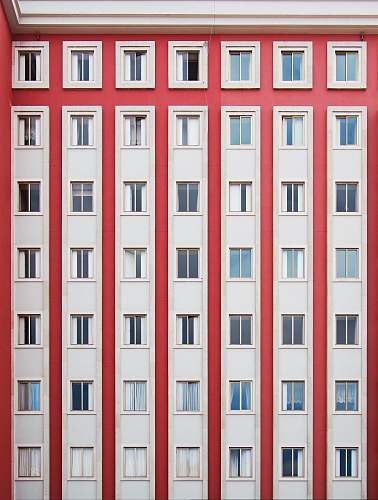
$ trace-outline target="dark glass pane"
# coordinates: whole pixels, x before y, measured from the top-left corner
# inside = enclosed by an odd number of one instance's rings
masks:
[[[336,343],[340,345],[342,345],[346,344],[346,323],[345,316],[338,316],[336,319]]]
[[[241,344],[244,345],[249,345],[252,343],[251,326],[251,318],[248,316],[242,316],[241,319]]]
[[[235,345],[239,345],[241,344],[240,337],[240,316],[230,316],[230,344]]]
[[[199,275],[198,270],[198,251],[196,250],[189,250],[189,278],[198,278]]]
[[[356,212],[357,210],[357,185],[353,184],[349,184],[348,186],[347,184],[347,191],[348,195],[347,200],[348,200],[347,205],[347,211],[350,212]]]
[[[84,81],[88,81],[90,80],[89,69],[89,64],[90,56],[88,53],[84,53],[83,56],[83,79]]]
[[[292,81],[292,54],[290,53],[282,53],[282,75],[283,81]]]
[[[246,212],[247,207],[246,209],[247,196],[246,192],[247,188],[246,184],[241,184],[240,188],[241,188],[240,194],[241,198],[240,202],[241,204],[240,206],[241,212]]]
[[[347,477],[351,477],[352,475],[352,451],[351,449],[347,449],[346,451],[347,457],[346,463],[347,461],[346,475]]]
[[[336,187],[336,211],[339,212],[345,212],[346,210],[346,185],[344,184],[337,184]]]
[[[31,62],[31,76],[30,80],[32,81],[36,81],[37,80],[36,75],[36,54],[37,53],[33,52],[30,54]]]
[[[303,340],[304,320],[303,316],[295,316],[294,319],[294,344],[303,344]]]
[[[143,185],[141,184],[136,184],[135,189],[135,211],[138,212],[142,212],[143,204],[142,206],[143,189]]]
[[[89,384],[87,383],[83,383],[83,411],[88,411],[89,409],[89,393],[88,395],[89,389]]]
[[[187,210],[187,185],[185,184],[179,184],[177,185],[178,199],[178,211],[181,212],[186,212]]]
[[[85,117],[84,119],[83,117],[83,136],[82,145],[87,146],[89,145],[89,118]]]
[[[81,345],[83,343],[82,340],[82,318],[80,317],[76,317],[75,319],[76,323],[77,333],[77,344]]]
[[[31,250],[29,253],[30,262],[29,277],[31,278],[35,278],[37,277],[36,262],[37,255],[36,251]]]
[[[25,80],[28,81],[30,80],[30,53],[25,53]]]
[[[304,384],[301,382],[298,382],[294,383],[294,410],[299,411],[303,411],[304,409]]]
[[[178,253],[178,278],[186,278],[188,277],[187,266],[187,251],[185,250],[178,250],[177,255]]]
[[[188,80],[191,81],[197,81],[199,78],[199,52],[197,51],[189,51],[188,54]]]
[[[135,254],[136,272],[136,278],[141,278],[142,276],[141,257],[141,253],[140,251],[136,251]]]
[[[81,406],[81,383],[74,383],[76,382],[72,383],[72,410],[76,411],[80,411],[82,409]]]
[[[338,449],[339,454],[340,468],[340,474],[338,474],[342,477],[345,477],[346,475],[346,451],[348,451],[344,449],[340,449],[339,451]]]
[[[293,211],[292,196],[292,184],[288,184],[286,185],[287,189],[287,210],[288,212],[292,212]]]
[[[29,211],[29,186],[28,184],[20,183],[19,186],[19,209],[21,212],[25,212]]]
[[[347,131],[348,135],[347,144],[350,145],[356,145],[357,143],[357,117],[348,117],[347,122]]]
[[[30,342],[29,343],[34,345],[35,344],[37,343],[37,318],[32,316],[30,319]],[[27,321],[25,323],[28,327],[29,328],[29,322]]]
[[[88,250],[84,250],[83,253],[83,278],[89,278],[89,252]]]
[[[282,319],[283,339],[283,344],[285,345],[289,345],[293,344],[292,335],[292,317],[290,316],[285,315]]]
[[[336,52],[336,81],[345,81],[346,79],[346,56],[345,52]]]
[[[295,449],[293,451],[293,477],[298,477],[299,475],[298,460],[299,452],[300,454],[299,450]]]
[[[290,449],[283,449],[282,452],[282,473],[283,477],[291,477],[292,475],[292,450]]]
[[[188,335],[187,344],[194,344],[194,322],[195,318],[193,316],[189,316],[191,317],[188,317]]]
[[[301,53],[294,53],[293,56],[293,79],[294,81],[298,81],[302,80],[302,70],[303,54]]]
[[[198,210],[198,184],[189,184],[189,212],[197,212]]]
[[[135,343],[138,345],[142,344],[142,317],[138,316],[135,319]]]
[[[40,210],[40,187],[39,183],[32,183],[30,186],[30,211],[33,212],[39,212]]]
[[[188,325],[186,316],[181,318],[182,332],[182,343],[184,344],[188,344]]]
[[[240,386],[239,382],[235,383],[231,383],[230,386],[230,392],[231,390],[230,399],[231,399],[230,404],[230,409],[235,411],[240,410],[241,405],[240,396]]]
[[[131,317],[129,317],[130,335],[130,344],[136,344],[135,335],[135,319],[132,315]]]
[[[82,344],[86,345],[89,344],[89,318],[87,317],[83,317],[83,329]]]
[[[357,317],[353,316],[347,318],[347,344],[357,344]]]
[[[293,119],[291,118],[286,118],[286,145],[293,145]]]
[[[346,118],[339,118],[340,134],[340,145],[345,145],[347,144],[346,123]]]

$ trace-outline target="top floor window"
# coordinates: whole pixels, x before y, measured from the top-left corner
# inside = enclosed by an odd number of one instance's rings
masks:
[[[72,80],[78,82],[89,82],[94,80],[94,72],[93,68],[94,60],[94,51],[92,50],[78,51],[80,50],[73,50],[71,53],[71,66]]]
[[[328,54],[327,65],[328,72],[327,77],[327,82],[328,88],[350,89],[351,88],[366,88],[366,42],[360,41],[331,41],[327,43]]]
[[[168,41],[169,85],[170,88],[207,88],[207,42],[203,41]]]
[[[290,81],[301,81],[305,78],[303,78],[304,55],[304,51],[282,51],[282,80],[287,82]]]
[[[336,51],[336,81],[356,81],[357,79],[358,52],[354,51]]]
[[[19,60],[18,62],[19,66],[18,71],[19,81],[41,81],[41,51],[37,51],[33,50],[31,51],[25,50],[19,51]]]
[[[199,81],[199,50],[182,50],[176,52],[176,77],[178,81]]]
[[[252,51],[230,51],[230,81],[247,81],[251,80],[251,67]]]
[[[282,41],[273,43],[273,66],[274,88],[312,88],[312,42],[299,41],[281,42]]]
[[[63,88],[102,88],[102,42],[94,41],[65,41],[63,44]]]
[[[13,88],[48,88],[49,84],[49,42],[34,41],[16,41],[12,42],[12,63],[13,79],[12,84]]]

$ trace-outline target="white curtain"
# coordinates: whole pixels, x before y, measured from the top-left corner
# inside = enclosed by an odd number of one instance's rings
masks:
[[[189,117],[188,118],[188,145],[193,146],[199,145],[199,141],[200,123],[199,117],[195,116],[191,116]]]
[[[25,278],[26,266],[26,260],[28,257],[28,251],[26,250],[19,250],[19,278]]]
[[[81,54],[82,53],[76,52],[72,52],[71,59],[71,76],[73,81],[78,81],[79,79],[79,58]]]
[[[77,278],[78,276],[78,265],[77,267],[78,260],[80,257],[80,251],[78,250],[71,250],[71,277],[73,278]]]
[[[33,116],[31,119],[31,127],[35,128],[34,129],[35,145],[38,146],[41,144],[41,121],[40,117],[36,116]]]
[[[290,400],[291,399],[289,391],[290,389],[290,384],[287,382],[283,382],[282,385],[282,408],[285,412],[287,409],[288,400]]]
[[[336,469],[336,477],[340,477],[340,449],[336,449],[335,463]]]
[[[41,448],[35,447],[23,447],[18,449],[18,477],[41,477]]]
[[[146,387],[147,385],[145,381],[125,381],[125,391],[124,395],[125,405],[125,411],[147,411],[146,398]]]
[[[182,448],[181,447],[176,449],[176,477],[200,477],[200,451],[198,447]]]
[[[28,57],[28,54],[26,53],[22,53],[22,51],[19,55],[19,80],[21,81],[25,81],[26,79],[25,67],[26,61],[26,57]]]
[[[18,124],[18,138],[19,136],[18,143],[21,147],[22,146],[26,145],[25,137],[25,133],[26,121],[29,119],[26,117],[19,117]]]
[[[147,477],[147,449],[144,447],[125,447],[124,450],[124,477]]]
[[[88,146],[93,146],[94,144],[94,120],[92,116],[86,116],[84,118],[87,123],[88,131]]]
[[[87,250],[88,254],[88,278],[93,278],[94,274],[93,270],[94,268],[93,255],[93,251],[91,250]]]
[[[40,278],[41,274],[40,264],[40,251],[38,250],[34,250],[30,251],[32,252],[34,256],[35,266],[35,278]]]
[[[179,81],[183,81],[184,77],[184,64],[186,64],[185,59],[187,60],[187,52],[178,51],[176,54],[176,80]]]
[[[184,119],[186,122],[187,118],[188,117],[183,116],[178,116],[176,120],[177,130],[177,145],[183,145],[183,135]]]
[[[145,117],[138,117],[139,132],[138,136],[139,135],[138,139],[137,144],[142,146],[145,145],[146,141],[146,121]]]
[[[74,117],[71,117],[71,145],[75,146],[78,145],[78,129],[80,117],[76,116],[72,116]]]
[[[71,447],[71,477],[93,477],[93,448],[89,447]]]
[[[298,463],[298,477],[303,477],[303,451],[302,449],[298,449],[297,451]]]
[[[36,73],[36,81],[40,81],[41,79],[41,53],[34,53],[35,55]]]
[[[134,117],[130,116],[126,116],[124,120],[124,137],[125,145],[128,146],[132,145],[132,130],[131,132],[132,126],[132,121]]]
[[[356,449],[352,449],[350,450],[351,460],[351,471],[352,477],[357,477],[358,473],[358,466],[357,455],[357,451]]]
[[[303,117],[301,116],[296,116],[298,117],[293,117],[293,145],[298,146],[302,146],[304,142],[303,139]]]
[[[251,477],[252,475],[252,454],[251,449],[243,448],[240,451],[240,473],[241,477]]]
[[[230,211],[237,212],[241,211],[240,210],[241,202],[240,184],[230,183],[230,190],[229,194],[230,198]]]
[[[87,52],[86,55],[88,57],[89,73],[89,81],[93,81],[94,79],[94,53],[92,52]]]
[[[199,382],[177,382],[176,392],[177,404],[177,411],[199,411]]]
[[[288,278],[288,261],[290,258],[289,253],[290,255],[290,250],[286,249],[284,249],[282,255],[283,276],[283,278]]]
[[[296,249],[294,254],[296,258],[296,264],[297,272],[295,277],[299,279],[303,278],[304,276],[304,251],[300,249],[297,250]]]
[[[132,211],[132,207],[135,206],[135,200],[134,202],[135,196],[135,184],[125,183],[125,192],[124,190],[125,196],[124,204],[125,210],[126,212],[130,212]]]
[[[125,259],[124,264],[124,268],[125,278],[135,278],[135,270],[136,266],[135,261],[135,250],[131,249],[126,249],[124,252],[124,257]]]

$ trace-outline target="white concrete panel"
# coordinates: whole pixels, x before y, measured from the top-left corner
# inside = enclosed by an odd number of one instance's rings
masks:
[[[201,415],[192,414],[192,415],[187,414],[182,415],[176,414],[173,416],[174,424],[174,428],[173,433],[174,441],[176,446],[201,446],[202,440],[202,431],[203,421],[204,417]]]
[[[15,364],[14,377],[17,378],[42,378],[43,373],[44,369],[43,365],[44,357],[43,349],[16,348],[14,352],[14,366]]]
[[[181,282],[177,281],[173,283],[174,295],[174,310],[177,314],[186,312],[191,311],[202,311],[202,283],[193,281]]]
[[[14,497],[18,500],[34,500],[38,499],[43,498],[44,486],[43,481],[27,481],[15,480],[15,486]]]
[[[121,226],[120,230],[121,246],[135,246],[137,247],[141,245],[148,246],[150,235],[149,237],[150,227],[150,216],[139,215],[137,216],[123,216],[119,218]]]
[[[227,447],[242,443],[244,447],[245,446],[250,446],[256,442],[256,431],[257,419],[259,418],[254,415],[235,415],[227,414],[225,418],[226,423],[227,427],[227,433],[225,442],[226,448],[223,453],[227,454]]]
[[[23,445],[39,443],[43,443],[44,439],[44,415],[25,415],[17,414],[14,419],[15,427],[14,431],[16,443],[22,443]]]
[[[194,480],[190,481],[174,480],[173,490],[174,498],[176,500],[191,500],[202,499],[202,491],[203,487],[202,485],[202,481],[196,481]]]
[[[306,445],[308,432],[307,414],[299,415],[291,415],[281,414],[278,420],[279,424],[280,440],[280,446],[284,447],[285,446],[289,447],[294,446],[302,446]]]
[[[68,231],[67,240],[68,246],[80,246],[85,247],[87,246],[94,247],[96,244],[98,236],[97,231],[97,220],[95,216],[68,216],[68,222],[67,226]]]
[[[85,500],[91,498],[96,498],[96,481],[92,480],[87,480],[83,481],[77,480],[69,480],[67,483],[67,493],[68,497],[77,500]]]
[[[225,353],[227,365],[225,367],[225,374],[228,379],[234,379],[238,380],[245,379],[254,379],[256,375],[256,349],[228,348]]]
[[[226,165],[225,174],[229,180],[237,180],[252,179],[256,177],[256,149],[232,149],[228,148],[225,153],[225,161]]]
[[[15,217],[16,222],[14,226],[14,244],[22,246],[25,245],[33,245],[37,246],[44,242],[44,237],[43,216],[21,216],[23,215]]]
[[[278,490],[279,498],[283,500],[302,500],[307,497],[307,485],[306,481],[302,480],[297,480],[286,480],[285,481],[281,480],[278,485]]]
[[[283,179],[294,179],[298,181],[308,179],[308,149],[280,149],[278,153],[278,175]]]
[[[152,369],[149,364],[150,354],[149,349],[121,349],[120,355],[121,363],[121,376],[123,380],[128,378],[133,379],[148,380],[150,373],[150,369]]]
[[[125,282],[120,283],[121,295],[120,300],[120,310],[124,313],[133,313],[140,312],[144,313],[148,311],[149,307],[149,296],[150,282],[129,282],[125,281]]]
[[[296,247],[304,246],[304,242],[308,242],[308,220],[307,216],[295,215],[296,216],[287,215],[279,217],[278,226],[277,230],[280,243],[281,246],[288,246],[292,245],[293,247],[298,246]]]
[[[251,245],[249,246],[255,247],[256,243],[256,220],[254,216],[238,216],[229,216],[227,225],[226,234],[227,241],[230,246],[246,246]]]
[[[84,414],[80,415],[72,414],[68,415],[67,420],[67,435],[66,437],[68,442],[72,445],[81,445],[90,446],[95,445],[98,439],[98,430],[96,424],[96,420],[97,418],[95,412],[92,414]]]
[[[134,149],[131,148],[127,149],[120,149],[120,178],[123,180],[145,180],[149,179],[151,171],[150,162],[150,151],[148,148],[144,149],[140,149],[136,148]]]
[[[361,497],[362,481],[358,480],[335,480],[332,485],[333,493],[333,500],[354,500]]]
[[[152,498],[150,489],[150,485],[149,481],[144,481],[122,480],[120,484],[119,489],[120,494],[119,498],[123,500],[144,500],[148,498]]]
[[[40,282],[34,281],[36,282],[15,282],[13,290],[14,290],[14,296],[17,297],[17,306],[18,310],[22,311],[39,311],[43,310],[44,298],[44,285],[42,281]]]
[[[201,247],[203,242],[203,232],[202,223],[203,225],[202,217],[198,216],[176,216],[173,218],[174,224],[175,243],[177,247],[196,246]]]
[[[225,480],[224,493],[225,498],[232,500],[250,500],[254,499],[258,497],[256,490],[256,485],[255,481],[244,480],[241,482],[229,480],[229,481]]]
[[[96,366],[96,349],[67,349],[67,377],[70,378],[83,379],[91,378],[95,379],[97,367]]]
[[[229,314],[236,313],[241,311],[245,312],[249,311],[251,313],[255,312],[255,301],[256,283],[252,281],[229,281],[226,285],[227,301]]]
[[[148,444],[150,440],[150,415],[137,414],[139,415],[121,415],[120,418],[121,430],[120,437],[122,442],[130,444],[130,446],[136,443],[141,444],[146,443]]]
[[[202,354],[201,349],[193,349],[189,352],[185,349],[174,349],[173,355],[174,359],[174,375],[175,379],[197,379],[201,378],[207,374],[202,374]]]
[[[361,415],[340,415],[334,414],[333,419],[333,438],[335,446],[356,446],[360,446],[361,442],[361,425],[362,421],[361,419]]]

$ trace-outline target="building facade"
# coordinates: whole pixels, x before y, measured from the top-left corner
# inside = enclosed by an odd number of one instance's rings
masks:
[[[378,2],[304,1],[298,13],[298,1],[182,1],[108,2],[3,0],[0,12],[0,104],[2,164],[0,190],[0,224],[3,283],[0,292],[3,342],[0,354],[3,395],[0,417],[1,498],[28,499],[282,499],[373,499],[378,497],[378,454],[377,279],[377,182],[376,159],[378,59]]]

